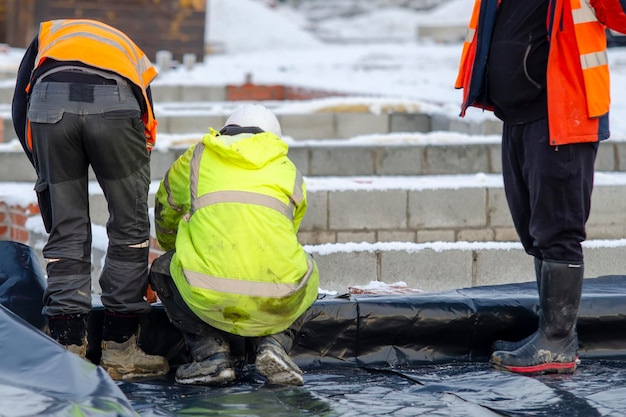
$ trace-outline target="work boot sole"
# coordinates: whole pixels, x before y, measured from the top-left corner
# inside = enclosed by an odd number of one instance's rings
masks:
[[[299,386],[303,385],[304,381],[301,373],[296,371],[300,369],[293,363],[288,363],[285,359],[269,349],[262,351],[257,357],[255,363],[257,371],[268,379],[269,384],[282,385],[295,385]]]
[[[215,375],[200,375],[192,377],[182,378],[176,376],[175,379],[177,383],[182,384],[192,384],[213,385],[217,385],[224,384],[231,381],[235,380],[235,372],[233,368],[227,368],[220,371]]]
[[[539,375],[551,373],[566,374],[573,374],[580,362],[577,356],[574,362],[559,362],[545,363],[528,366],[512,366],[500,364],[494,362],[490,362],[495,369],[529,375]]]
[[[108,368],[103,366],[106,371],[111,377],[114,380],[127,380],[139,378],[147,378],[161,376],[167,374],[167,371],[162,369],[156,370],[143,370],[139,371],[135,369],[136,370],[129,370],[118,368]]]

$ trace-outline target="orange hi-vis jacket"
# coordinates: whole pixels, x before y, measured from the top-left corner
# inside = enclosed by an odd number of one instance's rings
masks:
[[[35,63],[35,69],[39,66],[48,58],[60,61],[79,61],[89,66],[115,73],[125,78],[141,88],[143,95],[146,109],[143,118],[148,149],[152,149],[155,143],[157,122],[148,98],[146,90],[157,74],[157,70],[143,52],[130,38],[120,31],[101,22],[85,19],[70,19],[68,20],[54,20],[41,23],[38,38],[39,48]],[[28,84],[27,91],[32,86]]]
[[[548,116],[551,144],[556,145],[599,141],[609,138],[610,85],[605,32],[606,26],[619,32],[626,32],[626,18],[625,7],[620,0],[551,0],[546,21],[549,37],[549,54],[546,80],[547,86]],[[500,0],[476,0],[462,52],[459,71],[454,88],[463,89],[462,118],[470,105],[488,110],[493,110],[486,91],[487,85],[485,78],[490,38],[495,24],[496,14]]]

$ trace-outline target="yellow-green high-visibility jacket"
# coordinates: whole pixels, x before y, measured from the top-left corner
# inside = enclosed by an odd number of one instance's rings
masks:
[[[289,327],[317,298],[319,282],[318,266],[297,241],[297,231],[306,211],[306,187],[299,172],[287,156],[288,145],[276,135],[265,132],[257,134],[243,133],[233,136],[224,136],[211,129],[201,142],[191,147],[173,163],[160,184],[155,200],[155,222],[157,239],[164,250],[176,249],[170,268],[171,275],[182,297],[193,312],[209,325],[227,332],[243,336],[260,336],[277,333]]]

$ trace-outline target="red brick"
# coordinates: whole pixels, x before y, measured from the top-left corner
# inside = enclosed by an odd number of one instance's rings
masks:
[[[12,211],[10,214],[10,220],[12,225],[14,226],[18,226],[22,227],[25,226],[26,222],[28,219],[28,217],[24,212],[22,208],[19,208],[22,210],[18,211]]]
[[[228,101],[252,101],[275,100],[279,101],[284,100],[285,94],[285,87],[278,85],[273,85],[265,86],[267,85],[244,84],[239,86],[231,85],[226,85],[226,96]]]
[[[22,243],[26,244],[29,240],[29,233],[26,229],[13,227],[10,230],[10,236],[11,240]]]

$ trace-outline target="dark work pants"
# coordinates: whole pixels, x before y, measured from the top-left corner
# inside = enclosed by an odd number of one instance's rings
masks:
[[[150,274],[150,282],[152,287],[156,292],[165,309],[170,321],[182,332],[195,360],[200,361],[215,353],[231,351],[229,345],[236,339],[240,342],[243,338],[212,327],[195,315],[182,298],[170,274],[170,265],[174,251],[168,251],[152,263]],[[286,330],[270,336],[280,343],[288,354],[291,350],[296,333],[300,330],[304,319],[304,314]],[[249,340],[258,338],[245,338]]]
[[[542,119],[537,121],[521,125],[509,125],[505,123],[502,138],[502,156],[504,187],[511,215],[522,244],[527,253],[539,259],[553,261],[583,262],[583,253],[581,243],[586,239],[586,223],[589,217],[594,176],[594,166],[598,143],[585,143],[555,146],[549,144],[548,119]]]
[[[147,243],[149,239],[148,194],[150,182],[150,157],[147,148],[139,104],[128,85],[99,85],[52,82],[36,83],[30,98],[28,116],[32,130],[34,163],[38,178],[36,187],[40,208],[49,237],[43,251],[44,258],[60,259],[66,267],[54,269],[48,277],[48,288],[44,297],[44,314],[51,316],[64,314],[87,313],[91,306],[91,293],[84,294],[85,283],[76,282],[90,279],[92,234],[89,209],[88,170],[91,166],[108,204],[109,218],[106,225],[108,238],[107,255],[100,281],[102,289],[102,301],[106,309],[117,313],[130,314],[147,312],[151,306],[143,299],[148,279],[148,252]],[[144,244],[143,248],[131,247]]]

